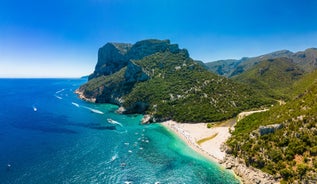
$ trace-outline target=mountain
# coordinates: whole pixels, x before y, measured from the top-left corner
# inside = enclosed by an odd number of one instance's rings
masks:
[[[206,63],[205,63],[206,65],[210,71],[219,75],[227,77],[231,76],[231,74],[237,67],[241,62],[243,60],[228,59],[226,60],[220,60],[212,62]]]
[[[315,48],[311,48],[304,51],[302,51],[294,53],[290,51],[286,50],[277,51],[272,53],[267,54],[256,57],[251,57],[249,58],[245,57],[239,60],[222,60],[206,63],[207,67],[208,65],[209,70],[215,73],[229,78],[240,74],[248,70],[261,61],[271,59],[282,58],[286,58],[290,59],[302,69],[307,72],[310,72],[317,68],[317,49]]]
[[[112,43],[108,43],[98,50],[98,61],[94,73],[89,77],[89,81],[77,90],[82,98],[97,103],[112,103],[120,106],[120,112],[125,113],[139,113],[146,114],[144,122],[157,122],[172,119],[181,122],[205,122],[216,121],[231,118],[241,111],[247,109],[258,107],[272,103],[272,101],[268,100],[246,85],[237,83],[224,77],[218,76],[208,71],[201,62],[190,59],[187,49],[179,49],[177,44],[171,44],[169,40],[144,40],[134,44]]]
[[[249,85],[258,90],[262,91],[263,95],[266,95],[275,99],[280,99],[286,98],[289,94],[290,87],[294,84],[294,82],[298,80],[302,77],[305,72],[299,67],[289,58],[278,58],[272,59],[263,60],[258,63],[252,67],[248,70],[236,76],[232,77],[233,80]]]
[[[108,43],[104,46],[98,50],[98,60],[96,65],[95,70],[91,76],[90,74],[89,80],[100,76],[109,75],[114,73],[118,71],[122,68],[128,65],[130,60],[137,60],[149,55],[151,55],[158,52],[162,52],[169,51],[172,53],[177,53],[183,50],[179,49],[177,44],[170,44],[170,40],[156,40],[152,39],[148,40],[140,41],[134,44],[135,45],[124,43]],[[187,52],[185,49],[183,52]]]
[[[268,111],[251,115],[243,119],[236,124],[235,129],[232,133],[232,137],[227,142],[230,148],[226,151],[243,159],[246,164],[260,169],[273,175],[278,178],[282,178],[282,183],[316,183],[317,173],[317,126],[316,122],[317,118],[317,70],[306,75],[294,83],[293,88],[297,94],[293,99],[289,101],[284,105],[277,105],[273,107]]]

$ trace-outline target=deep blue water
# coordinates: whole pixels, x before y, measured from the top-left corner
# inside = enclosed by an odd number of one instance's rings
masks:
[[[85,184],[92,183],[124,183],[128,181],[134,184],[139,183],[153,183],[158,182],[163,183],[239,183],[231,173],[210,162],[190,149],[181,141],[158,124],[140,125],[141,115],[120,115],[115,113],[117,106],[106,104],[91,104],[78,99],[74,92],[86,80],[82,79],[0,79],[0,183],[34,184],[67,183]],[[111,124],[106,120],[110,118],[119,124]]]

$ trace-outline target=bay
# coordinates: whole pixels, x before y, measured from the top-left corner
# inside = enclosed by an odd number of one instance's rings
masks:
[[[115,113],[117,106],[109,104],[92,104],[79,99],[74,92],[81,84],[85,83],[86,79],[0,79],[0,181],[5,184],[14,183],[20,184],[25,183],[74,183],[78,184],[97,183],[209,183],[239,183],[232,173],[209,161],[191,149],[183,142],[163,128],[160,124],[140,125],[141,115],[122,115]]]

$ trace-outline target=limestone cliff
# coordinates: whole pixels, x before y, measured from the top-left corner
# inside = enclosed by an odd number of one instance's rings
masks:
[[[117,43],[108,43],[102,47],[98,50],[98,60],[96,66],[95,65],[95,70],[93,74],[89,76],[89,80],[90,80],[97,77],[105,75],[109,75],[118,71],[122,68],[127,65],[128,61],[128,59],[126,56],[127,53],[130,49],[132,45],[131,44]]]
[[[134,61],[159,52],[185,53],[186,57],[190,57],[186,49],[179,49],[177,44],[170,44],[170,40],[162,40],[150,39],[141,41],[134,44],[124,43],[108,43],[98,50],[98,60],[93,73],[89,77],[89,82],[78,89],[77,92],[81,94],[81,97],[89,101],[97,103],[113,103],[119,105],[121,105],[123,101],[122,97],[131,91],[135,83],[145,81],[149,79],[149,75],[144,72],[142,68],[133,62]],[[144,107],[141,111],[136,109],[132,112],[144,112]],[[130,108],[126,111],[131,113],[134,108]]]
[[[171,44],[169,40],[158,40],[153,39],[140,41],[134,44],[114,43],[108,43],[98,50],[98,61],[94,73],[90,76],[89,81],[77,90],[82,98],[97,103],[112,103],[120,106],[120,112],[125,113],[138,113],[147,114],[146,122],[158,122],[164,120],[172,119],[181,122],[202,122],[222,120],[232,117],[241,111],[247,109],[269,103],[247,86],[241,85],[223,77],[213,74],[206,69],[203,63],[190,59],[187,49],[180,49],[177,44]]]

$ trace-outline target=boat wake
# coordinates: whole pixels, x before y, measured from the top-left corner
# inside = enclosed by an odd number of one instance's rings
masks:
[[[119,133],[120,134],[124,134],[128,132],[126,129],[124,131],[120,131],[116,130],[115,132]]]
[[[123,127],[123,125],[117,121],[114,120],[110,118],[108,118],[107,121],[111,124],[115,124],[120,126]]]
[[[88,107],[84,106],[81,106],[84,108],[89,110],[94,113],[100,114],[104,114],[105,113],[99,110]]]
[[[112,162],[119,158],[118,152],[117,149],[118,147],[117,146],[114,148],[115,149],[111,151],[113,154],[109,161],[105,162],[107,164]]]
[[[74,102],[71,103],[71,104],[79,108],[80,107],[79,104],[78,104]]]
[[[57,94],[62,92],[66,89],[61,89],[61,90],[54,92]]]
[[[61,100],[62,98],[62,97],[55,95],[55,97]]]

